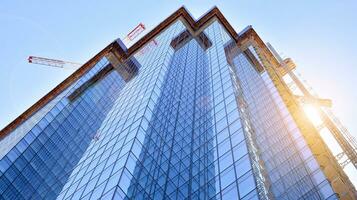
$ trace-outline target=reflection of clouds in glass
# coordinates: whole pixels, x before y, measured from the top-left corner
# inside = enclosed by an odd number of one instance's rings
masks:
[[[197,99],[197,105],[201,108],[209,108],[211,102],[210,99],[211,97],[206,95],[204,96],[202,96]]]

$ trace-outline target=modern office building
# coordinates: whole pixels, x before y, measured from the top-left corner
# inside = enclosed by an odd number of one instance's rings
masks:
[[[120,40],[115,40],[1,131],[0,152],[0,199],[229,199],[285,199],[356,199],[356,190],[335,156],[320,136],[319,131],[303,112],[301,97],[296,97],[282,78],[286,75],[291,75],[294,66],[291,60],[281,60],[272,48],[267,46],[250,25],[238,34],[231,26],[218,9],[214,8],[197,20],[193,19],[183,6],[127,49]],[[341,147],[352,165],[356,154],[353,141],[336,131]],[[306,90],[303,97],[313,99]]]

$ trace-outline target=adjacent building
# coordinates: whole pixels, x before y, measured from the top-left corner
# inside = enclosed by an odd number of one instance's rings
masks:
[[[185,8],[180,8],[128,49],[120,40],[114,41],[70,76],[63,82],[1,131],[0,150],[0,199],[241,199],[356,199],[356,190],[331,151],[320,136],[317,129],[304,114],[299,99],[293,95],[283,78],[289,71],[250,26],[238,34],[231,26],[218,9],[214,8],[198,20],[193,19]]]

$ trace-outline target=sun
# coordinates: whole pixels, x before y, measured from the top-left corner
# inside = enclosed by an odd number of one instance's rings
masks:
[[[304,104],[303,107],[305,113],[311,122],[316,126],[318,126],[322,124],[322,121],[319,115],[318,111],[314,105],[308,104]]]

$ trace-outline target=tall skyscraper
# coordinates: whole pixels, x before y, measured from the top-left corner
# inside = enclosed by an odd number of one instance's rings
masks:
[[[319,130],[307,117],[303,109],[303,102],[328,103],[311,95],[292,73],[295,67],[290,59],[282,60],[269,45],[265,44],[250,26],[237,34],[218,9],[214,8],[198,20],[193,19],[184,8],[180,8],[128,49],[120,40],[114,41],[14,121],[1,131],[0,152],[0,199],[245,199],[356,199],[356,190],[336,157],[319,134]],[[334,135],[349,161],[345,165],[355,165],[354,139],[336,129]],[[288,74],[303,94],[297,97],[284,79]],[[323,118],[327,112],[322,108],[316,108],[328,128],[339,128],[328,118]]]

